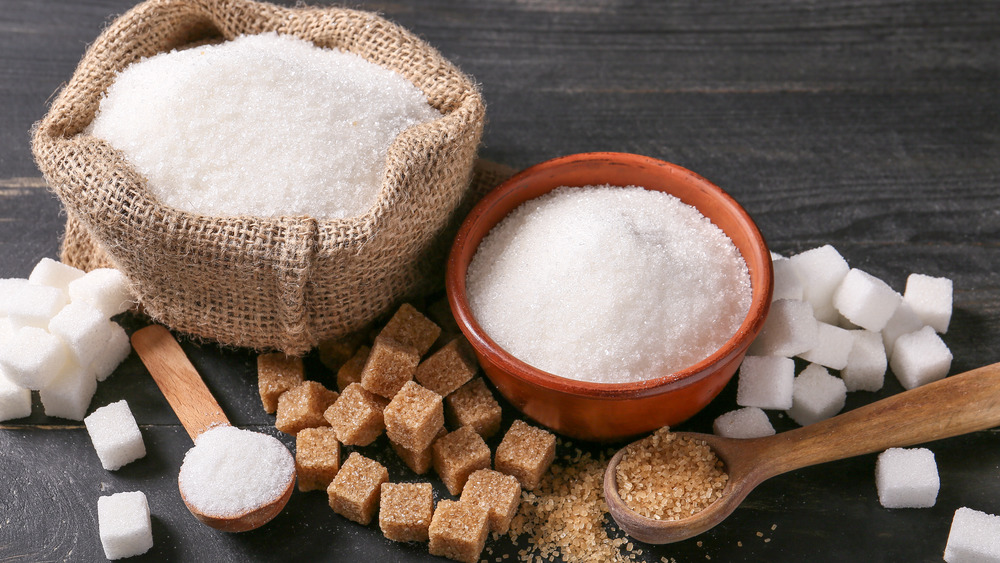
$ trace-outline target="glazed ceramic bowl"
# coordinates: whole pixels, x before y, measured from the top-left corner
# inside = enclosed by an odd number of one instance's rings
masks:
[[[467,216],[456,238],[449,257],[446,276],[446,287],[450,305],[458,324],[472,346],[487,377],[510,403],[536,422],[567,436],[584,440],[608,441],[626,438],[667,425],[673,426],[687,419],[707,405],[730,380],[766,319],[773,289],[773,272],[768,247],[750,216],[734,199],[709,181],[677,165],[644,156],[620,153],[585,153],[553,159],[524,170],[490,192]],[[667,192],[699,210],[730,237],[743,256],[749,271],[752,289],[750,310],[736,333],[708,358],[686,368],[645,381],[609,384],[572,380],[539,370],[514,357],[494,342],[478,323],[471,310],[466,293],[466,272],[480,242],[496,224],[522,203],[561,186],[606,185],[641,187]]]

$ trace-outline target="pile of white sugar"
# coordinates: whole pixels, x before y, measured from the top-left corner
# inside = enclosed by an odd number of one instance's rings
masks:
[[[478,249],[468,269],[467,288],[473,314],[489,336],[512,355],[541,370],[570,379],[609,383],[637,381],[665,375],[707,358],[734,334],[750,311],[751,287],[746,263],[730,239],[696,209],[665,193],[636,187],[589,186],[584,188],[561,188],[521,205],[490,231]]]
[[[218,518],[235,517],[270,503],[283,496],[290,480],[294,479],[295,463],[292,456],[283,444],[274,437],[229,426],[219,426],[205,432],[198,437],[193,448],[186,453],[179,474],[179,488],[187,504],[203,514]]]
[[[343,218],[365,214],[377,198],[389,145],[405,128],[441,117],[428,103],[423,93],[400,75],[353,54],[321,48],[298,38],[273,33],[241,37],[229,42],[160,54],[129,66],[119,74],[101,102],[100,109],[88,132],[122,151],[137,170],[147,178],[150,190],[162,203],[186,211],[214,216],[283,216],[308,215],[317,218]]]

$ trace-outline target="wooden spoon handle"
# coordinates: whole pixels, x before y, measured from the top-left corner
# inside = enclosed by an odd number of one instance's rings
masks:
[[[764,478],[811,465],[884,450],[893,447],[904,447],[1000,426],[1000,362],[954,376],[893,396],[811,425],[763,439],[754,457],[762,473],[771,473]]]
[[[221,425],[230,425],[229,421],[178,343],[165,327],[158,325],[151,325],[135,332],[131,337],[132,345],[189,435],[193,441],[203,432],[213,427]]]

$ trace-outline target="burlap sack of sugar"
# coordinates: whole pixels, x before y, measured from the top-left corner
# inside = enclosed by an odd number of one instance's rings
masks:
[[[247,0],[150,0],[135,7],[112,23],[88,49],[75,72],[33,132],[32,148],[39,168],[66,208],[67,226],[62,260],[85,269],[109,264],[125,272],[147,315],[175,330],[229,345],[302,354],[324,340],[355,331],[440,279],[450,231],[469,199],[473,168],[484,121],[484,104],[475,84],[434,49],[404,29],[370,13],[340,8],[284,7]],[[308,217],[205,217],[162,205],[146,191],[145,179],[108,143],[81,133],[94,118],[102,95],[118,71],[141,58],[199,42],[228,39],[268,31],[294,35],[323,47],[343,49],[399,73],[421,89],[443,117],[405,130],[390,146],[383,184],[376,203],[366,215],[347,219],[316,220]]]

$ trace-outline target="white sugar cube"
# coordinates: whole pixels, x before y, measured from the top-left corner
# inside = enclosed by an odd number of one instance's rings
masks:
[[[17,385],[29,389],[38,390],[47,386],[59,375],[69,359],[69,352],[59,338],[40,328],[34,327],[23,327],[12,331],[9,337],[0,342],[0,365],[9,379]]]
[[[713,424],[713,430],[716,435],[732,438],[747,439],[774,435],[775,431],[764,411],[756,407],[747,407],[726,413],[716,418]]]
[[[836,323],[836,310],[833,305],[833,294],[850,269],[845,259],[830,244],[792,256],[789,260],[795,267],[804,286],[804,300],[808,301],[812,307],[816,318],[823,322]]]
[[[18,326],[29,326],[41,328],[47,328],[49,321],[69,302],[66,292],[57,288],[26,283],[15,288],[7,304],[7,316]]]
[[[804,426],[832,417],[842,410],[846,401],[846,387],[843,381],[838,377],[831,375],[824,367],[817,364],[810,364],[795,378],[793,386],[793,406],[786,412],[797,423]]]
[[[807,351],[815,347],[817,343],[817,324],[811,307],[807,302],[782,299],[773,302],[761,331],[747,352],[755,356],[776,356],[791,357]]]
[[[48,325],[49,332],[61,338],[66,345],[75,361],[79,364],[84,366],[89,365],[105,346],[110,336],[110,328],[108,318],[102,313],[87,303],[74,302],[67,305],[57,314],[52,318]]]
[[[794,379],[794,359],[775,356],[746,356],[740,367],[737,394],[737,404],[741,406],[784,410],[792,407],[792,383]]]
[[[105,345],[90,366],[97,380],[101,382],[111,375],[130,353],[132,349],[129,337],[125,330],[119,325],[112,321],[107,321],[109,337]]]
[[[896,310],[893,316],[881,332],[886,353],[887,358],[891,358],[896,340],[902,335],[917,331],[925,326],[922,320],[918,317],[909,304],[904,299]]]
[[[879,333],[866,330],[856,330],[851,332],[855,339],[848,357],[847,364],[840,373],[848,391],[877,391],[882,388],[887,365],[887,360],[882,337]]]
[[[103,496],[98,499],[98,520],[100,536],[105,555],[110,561],[142,554],[149,550],[153,544],[150,513],[145,494],[140,491],[119,493],[108,496]]]
[[[961,507],[955,511],[944,554],[944,560],[948,563],[1000,563],[1000,516],[993,515],[965,507]]]
[[[140,431],[132,413],[125,399],[97,409],[83,420],[104,469],[111,471],[119,468],[146,455],[144,444]]]
[[[773,291],[772,300],[787,299],[798,300],[802,300],[804,293],[804,287],[796,268],[790,260],[782,258],[773,261]]]
[[[934,277],[913,273],[908,277],[904,294],[904,299],[911,307],[924,324],[931,326],[939,333],[946,333],[952,313],[953,299],[953,283],[951,279],[940,277]]]
[[[817,322],[817,344],[810,350],[797,355],[808,362],[819,364],[831,369],[840,370],[846,367],[851,350],[855,340],[850,331],[839,327],[822,322]]]
[[[949,349],[932,327],[927,326],[918,331],[900,336],[895,343],[890,365],[891,369],[905,389],[911,389],[944,378],[950,369],[953,357]]]
[[[901,301],[902,297],[883,281],[859,269],[851,269],[841,282],[834,294],[833,302],[836,309],[848,320],[859,327],[877,332],[883,329],[895,311]]]
[[[10,420],[30,416],[31,412],[31,395],[30,390],[18,386],[9,379],[0,367],[0,421]]]
[[[97,387],[97,382],[89,368],[80,366],[70,360],[56,379],[38,393],[46,415],[74,420],[83,420]]]
[[[10,306],[10,303],[17,300],[18,291],[21,286],[28,284],[27,280],[19,278],[4,278],[0,280],[0,317],[7,317]]]
[[[83,276],[84,272],[76,268],[48,258],[43,258],[34,268],[28,278],[28,281],[33,284],[53,287],[61,290],[67,293],[69,283]]]
[[[91,271],[69,284],[69,296],[72,301],[88,303],[98,309],[108,318],[128,310],[133,305],[133,298],[129,292],[126,277],[117,269],[99,268]]]
[[[878,455],[876,466],[876,483],[879,500],[884,508],[922,508],[931,507],[935,504],[940,484],[937,467],[933,453],[925,448],[891,448]]]

